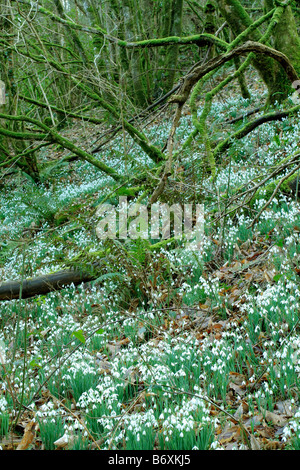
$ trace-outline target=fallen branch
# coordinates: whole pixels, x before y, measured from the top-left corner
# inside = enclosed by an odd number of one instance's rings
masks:
[[[243,115],[241,115],[235,118],[231,119],[230,117],[226,119],[225,120],[224,122],[232,124],[250,116],[257,113],[258,112],[262,109],[262,107],[258,107],[250,111]]]
[[[72,284],[77,285],[81,283],[90,281],[96,278],[96,274],[80,272],[75,270],[63,270],[57,272],[36,277],[37,278],[15,281],[7,282],[0,286],[0,301],[5,301],[19,298],[21,293],[21,298],[28,298],[37,295],[44,295],[52,291],[59,290]]]
[[[297,166],[297,167],[292,170],[286,175],[280,179],[280,180],[277,184],[271,196],[267,202],[262,207],[259,212],[253,220],[251,224],[247,227],[247,229],[252,228],[256,223],[264,211],[271,203],[275,196],[278,192],[283,182],[293,175],[300,169],[300,165]]]
[[[231,146],[234,139],[241,139],[250,133],[255,129],[261,125],[268,122],[276,121],[280,121],[297,113],[300,109],[300,105],[296,105],[288,110],[277,112],[279,111],[269,113],[259,117],[258,118],[247,123],[243,127],[227,137],[225,140],[217,145],[214,150],[214,157],[219,156]],[[234,120],[230,122],[231,124]]]
[[[100,252],[96,255],[101,258],[100,260],[93,257],[89,259],[85,259],[85,255],[80,254],[70,262],[71,269],[63,270],[29,279],[14,281],[10,281],[6,282],[0,286],[0,301],[6,301],[20,298],[20,293],[22,298],[28,298],[37,295],[45,295],[53,291],[60,290],[71,285],[78,285],[82,283],[92,281],[98,279],[101,270],[102,262],[106,260],[104,252]],[[168,245],[173,245],[177,239],[173,237],[169,239],[164,239],[157,243],[148,246],[147,249],[152,252],[159,250]],[[77,266],[88,266],[85,271]]]

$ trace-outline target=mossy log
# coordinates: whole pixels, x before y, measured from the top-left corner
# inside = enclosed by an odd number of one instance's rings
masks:
[[[20,289],[21,291],[21,298],[28,298],[37,295],[44,295],[52,291],[59,290],[72,284],[77,285],[81,283],[90,281],[96,278],[98,276],[90,272],[82,272],[74,270],[64,270],[36,277],[35,278],[15,281],[6,282],[0,286],[0,301],[16,299],[20,298]]]
[[[95,280],[100,276],[103,271],[103,265],[108,261],[103,250],[92,254],[83,252],[72,260],[71,268],[28,279],[6,282],[0,286],[0,301],[5,301],[22,298],[23,299],[33,297],[37,295],[45,295],[53,291],[60,290],[71,285],[75,285]],[[151,244],[145,240],[145,250],[152,252],[163,249],[167,246],[175,248],[177,240],[174,236],[169,239],[165,239],[155,244]],[[79,269],[80,264],[86,267],[83,269]]]

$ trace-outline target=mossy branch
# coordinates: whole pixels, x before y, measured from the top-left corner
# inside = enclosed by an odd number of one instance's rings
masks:
[[[98,124],[103,124],[104,120],[105,119],[99,119],[94,117],[82,115],[78,113],[75,113],[71,111],[60,108],[52,104],[49,104],[52,110],[56,111],[57,112],[62,113],[70,117],[84,121],[93,122],[91,123]],[[35,105],[43,108],[48,109],[48,105],[47,104],[36,99],[30,98],[23,95],[19,95],[19,98],[25,101]]]
[[[235,139],[240,139],[244,137],[254,130],[254,129],[267,122],[278,121],[291,116],[297,113],[300,109],[300,105],[297,105],[285,111],[275,112],[271,112],[264,115],[246,124],[240,129],[226,138],[223,142],[219,143],[215,148],[213,153],[215,158],[219,156],[226,150],[231,146]]]
[[[181,88],[179,98],[176,94],[171,101],[182,103],[183,101],[188,99],[190,92],[194,85],[204,76],[211,71],[218,68],[234,58],[234,56],[246,55],[250,52],[253,52],[268,56],[277,61],[284,69],[291,83],[299,79],[295,69],[286,55],[272,48],[258,42],[249,41],[227,53],[218,56],[210,60],[206,63],[197,67],[189,74],[184,77],[183,84]]]
[[[0,119],[11,120],[21,122],[28,122],[42,129],[46,133],[26,132],[17,132],[8,130],[0,126],[0,134],[14,139],[27,140],[34,140],[57,143],[75,154],[83,160],[87,161],[117,181],[121,181],[124,176],[119,175],[115,170],[98,160],[92,155],[78,147],[64,137],[63,137],[54,130],[37,120],[29,117],[20,115],[18,116],[13,116],[0,113]]]
[[[27,51],[21,54],[29,57],[33,60],[39,62],[43,62],[51,66],[59,72],[69,77],[72,82],[90,98],[98,103],[101,107],[109,112],[118,122],[122,122],[122,126],[132,138],[156,164],[165,160],[164,154],[155,146],[149,142],[145,134],[132,125],[132,124],[120,116],[118,110],[95,91],[74,76],[70,74],[68,70],[64,68],[62,64],[56,61],[51,57],[49,56],[45,58],[41,49],[36,45],[34,45],[35,48],[41,55],[33,55]]]
[[[229,45],[227,42],[220,39],[212,34],[206,33],[201,34],[188,36],[184,37],[172,36],[168,37],[131,42],[123,41],[125,40],[114,39],[117,45],[130,49],[137,48],[145,48],[160,47],[174,44],[178,45],[195,44],[199,47],[202,47],[213,44],[219,47],[224,50],[227,50]]]
[[[277,17],[276,9],[274,8],[258,19],[251,24],[230,43],[228,50],[231,50],[235,48],[239,44],[248,39],[253,31],[254,31],[271,17],[272,17],[272,20],[270,24],[272,24],[272,29]],[[275,20],[273,20],[273,19],[275,15]],[[269,31],[267,34],[268,34],[269,37]]]

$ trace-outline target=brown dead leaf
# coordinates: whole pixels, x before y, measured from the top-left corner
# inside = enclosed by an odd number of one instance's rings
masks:
[[[238,421],[240,421],[243,416],[248,413],[249,409],[249,407],[245,400],[241,401],[238,407],[233,416],[234,419]]]
[[[25,428],[23,437],[16,450],[25,450],[29,447],[33,440],[35,436],[36,429],[37,423],[33,421],[30,421],[26,426]]]
[[[253,277],[254,273],[252,272],[246,272],[244,275],[244,277],[245,279],[250,281]]]
[[[286,425],[287,421],[287,419],[280,415],[269,411],[267,410],[263,410],[262,409],[265,420],[271,422],[276,426],[277,426],[281,427]]]
[[[234,384],[239,385],[244,385],[244,381],[246,384],[246,378],[244,374],[241,374],[236,372],[230,371],[232,372],[229,372],[230,379]]]
[[[124,339],[119,341],[118,341],[112,344],[113,343],[108,343],[106,346],[110,353],[113,355],[117,354],[117,352],[119,352],[122,346],[126,346],[131,341],[127,338]]]
[[[251,261],[255,259],[263,253],[263,251],[257,251],[259,252],[251,253],[247,258],[248,261]]]
[[[130,343],[130,339],[128,338],[124,338],[124,339],[117,342],[116,344],[122,346],[128,345]]]
[[[264,444],[264,449],[267,450],[279,450],[284,448],[284,443],[283,443],[276,441],[266,441],[265,446]]]
[[[198,304],[200,309],[202,309],[207,310],[209,307],[210,306],[205,303],[198,302],[200,303]]]
[[[213,329],[215,330],[219,330],[223,329],[223,327],[224,325],[220,322],[216,323],[215,322],[212,326]]]
[[[240,386],[232,382],[230,382],[229,385],[229,389],[233,390],[234,392],[240,396],[241,396],[245,395],[246,391],[247,390],[245,390]]]
[[[297,406],[290,401],[292,400],[286,400],[284,401],[278,401],[275,406],[275,408],[280,414],[285,416],[288,417],[292,417],[296,411],[297,410]]]
[[[250,440],[251,450],[261,450],[260,444],[259,443],[257,439],[251,434],[250,436]]]
[[[242,403],[241,403],[233,416],[237,421],[241,420],[242,417],[244,412]]]
[[[255,426],[255,431],[256,433],[259,437],[269,439],[274,437],[274,428],[270,427],[266,425],[257,425],[259,426]]]
[[[223,431],[219,434],[218,439],[221,445],[222,444],[226,444],[232,441],[236,441],[240,439],[240,426],[236,425],[232,425],[231,423],[227,425],[226,425]]]

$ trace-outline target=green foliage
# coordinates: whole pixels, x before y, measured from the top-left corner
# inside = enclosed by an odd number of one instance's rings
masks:
[[[52,417],[48,418],[42,418],[38,419],[40,437],[45,448],[45,450],[55,450],[56,448],[54,442],[63,436],[64,432],[64,428],[63,419],[60,417]]]
[[[9,429],[10,419],[8,411],[0,414],[0,436],[3,437],[7,436]]]

